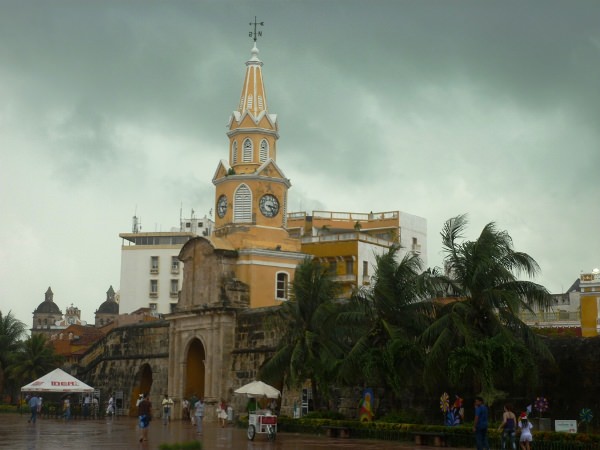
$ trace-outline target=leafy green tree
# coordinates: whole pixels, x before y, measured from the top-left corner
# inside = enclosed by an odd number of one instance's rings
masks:
[[[15,354],[18,350],[20,346],[20,341],[25,334],[26,330],[25,324],[14,317],[11,311],[4,316],[0,310],[0,393],[4,393],[5,384],[7,376],[7,371]]]
[[[363,287],[352,297],[348,310],[340,313],[338,322],[352,337],[352,348],[340,366],[340,376],[349,385],[360,383],[368,385],[391,388],[393,393],[398,396],[413,388],[418,382],[424,355],[417,338],[431,322],[434,315],[434,304],[430,299],[435,288],[436,275],[434,271],[422,271],[422,262],[417,255],[409,253],[399,260],[399,246],[394,246],[386,253],[376,257],[376,265],[371,285]]]
[[[453,379],[470,374],[473,387],[491,400],[502,396],[495,388],[498,381],[507,377],[515,379],[516,375],[527,368],[527,374],[535,373],[534,359],[542,357],[552,361],[552,356],[541,339],[525,324],[519,319],[519,311],[523,309],[532,311],[535,306],[543,308],[549,305],[549,293],[544,287],[531,281],[518,279],[522,273],[532,279],[539,271],[539,266],[530,255],[513,250],[513,241],[507,232],[498,230],[494,223],[487,224],[475,241],[464,240],[463,233],[467,224],[466,215],[461,215],[447,220],[441,233],[446,274],[445,280],[449,295],[455,297],[440,312],[439,318],[423,333],[422,340],[427,345],[426,380],[431,388],[438,386],[449,373]],[[509,363],[519,362],[519,370],[509,370]]]
[[[339,287],[333,280],[327,268],[307,258],[296,269],[293,282],[291,286],[290,299],[281,306],[278,312],[276,328],[281,334],[279,343],[273,356],[267,360],[261,368],[259,376],[269,382],[283,381],[289,387],[298,387],[308,380],[311,385],[315,408],[321,407],[323,395],[327,394],[329,385],[333,380],[336,362],[343,356],[334,334],[337,306],[335,300]]]
[[[60,366],[62,362],[62,357],[56,354],[54,348],[49,342],[43,334],[34,334],[21,343],[20,350],[16,352],[13,362],[10,367],[9,372],[14,379],[25,384],[34,380],[42,376],[48,372]]]

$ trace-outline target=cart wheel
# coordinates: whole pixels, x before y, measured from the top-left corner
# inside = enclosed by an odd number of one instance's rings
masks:
[[[272,425],[267,425],[267,436],[269,440],[275,440],[276,436],[276,434],[275,427]]]
[[[248,439],[252,441],[254,439],[256,432],[255,426],[250,424],[247,430],[247,435]]]

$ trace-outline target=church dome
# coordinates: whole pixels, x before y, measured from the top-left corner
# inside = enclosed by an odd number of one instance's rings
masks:
[[[53,293],[50,286],[45,294],[45,300],[38,306],[34,312],[34,314],[38,313],[47,314],[55,314],[62,315],[62,313],[57,305],[53,301]]]
[[[55,314],[62,315],[62,313],[59,308],[54,302],[50,301],[43,301],[36,309],[33,313],[38,313]]]
[[[115,292],[112,286],[110,286],[107,292],[107,296],[105,301],[103,302],[95,313],[96,314],[110,314],[119,315],[119,304],[115,300]]]
[[[96,314],[119,314],[119,304],[117,303],[113,300],[105,300],[100,306],[96,312]]]

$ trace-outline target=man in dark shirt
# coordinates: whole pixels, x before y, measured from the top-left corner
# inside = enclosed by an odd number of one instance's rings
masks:
[[[141,400],[138,405],[139,427],[141,431],[139,441],[141,442],[148,439],[148,429],[152,416],[151,411],[152,405],[146,392]]]
[[[488,409],[484,402],[483,398],[478,395],[475,399],[475,416],[473,430],[475,433],[477,450],[488,450],[490,449],[487,432],[488,430]]]

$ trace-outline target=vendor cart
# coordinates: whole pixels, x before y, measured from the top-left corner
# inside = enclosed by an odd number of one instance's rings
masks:
[[[257,434],[266,434],[269,440],[274,440],[277,433],[277,417],[272,410],[255,410],[249,408],[248,425],[247,436],[249,440],[253,440]],[[273,387],[260,381],[253,381],[233,391],[237,394],[241,394],[251,398],[268,398],[275,399],[281,396],[280,391]]]
[[[269,440],[273,440],[276,438],[277,428],[277,415],[272,415],[270,411],[259,411],[261,410],[249,414],[247,436],[249,440],[253,440],[256,434],[266,434]]]

